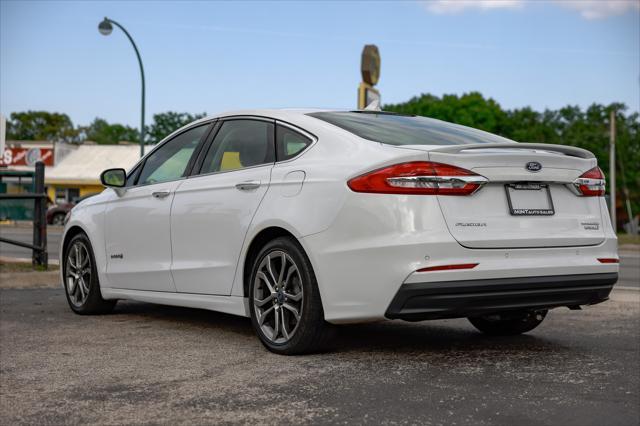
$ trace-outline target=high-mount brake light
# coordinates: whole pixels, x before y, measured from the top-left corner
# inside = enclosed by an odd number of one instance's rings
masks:
[[[604,196],[605,192],[605,176],[599,167],[594,167],[583,174],[573,182],[574,187],[579,196]]]
[[[431,195],[471,195],[488,182],[488,179],[463,168],[440,163],[418,161],[397,164],[376,170],[356,177],[348,181],[349,188],[355,192],[370,193],[395,194]]]

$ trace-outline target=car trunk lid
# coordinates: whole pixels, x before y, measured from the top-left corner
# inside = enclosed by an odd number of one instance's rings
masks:
[[[449,146],[429,150],[429,160],[464,168],[487,178],[489,182],[474,194],[467,196],[437,196],[448,228],[455,239],[465,247],[481,249],[584,246],[600,244],[605,238],[602,224],[601,197],[583,197],[574,192],[573,181],[596,166],[596,160],[590,152],[577,148],[557,145],[505,143]]]

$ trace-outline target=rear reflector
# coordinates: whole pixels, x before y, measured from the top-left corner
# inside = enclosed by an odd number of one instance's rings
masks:
[[[598,258],[598,261],[601,263],[608,264],[619,263],[619,259],[615,258]]]
[[[467,264],[461,264],[445,265],[435,266],[418,269],[416,272],[428,272],[435,271],[450,270],[471,269],[475,268],[479,263],[469,263]]]
[[[603,173],[599,167],[596,167],[586,172],[573,182],[574,186],[579,195],[586,196],[604,196],[605,192],[605,178]]]
[[[432,195],[469,195],[475,192],[484,184],[488,182],[486,178],[465,169],[450,165],[432,162],[423,162],[419,161],[396,164],[361,175],[348,181],[349,188],[355,192],[370,193],[397,194]]]

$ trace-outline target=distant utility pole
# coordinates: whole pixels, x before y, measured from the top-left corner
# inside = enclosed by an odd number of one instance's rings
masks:
[[[615,143],[616,134],[615,115],[615,110],[610,110],[610,163],[609,167],[610,171],[610,214],[614,232],[617,232],[616,205],[616,156]]]

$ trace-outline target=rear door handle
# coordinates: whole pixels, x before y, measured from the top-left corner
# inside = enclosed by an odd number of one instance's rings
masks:
[[[237,189],[242,190],[249,190],[256,189],[260,187],[261,183],[259,180],[253,180],[251,181],[247,181],[239,183],[235,185]]]
[[[155,198],[161,199],[166,197],[170,195],[170,192],[168,191],[157,191],[152,193],[152,196]]]

